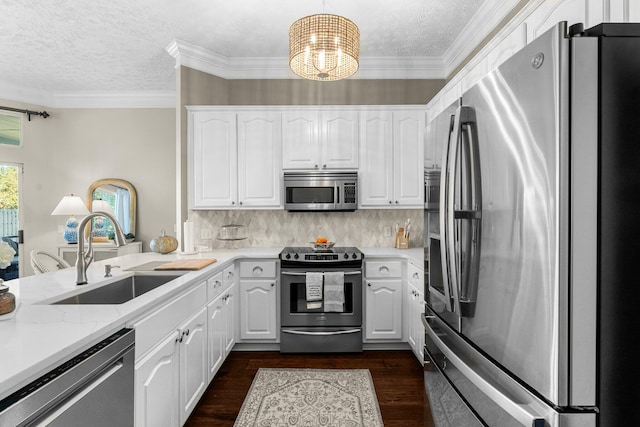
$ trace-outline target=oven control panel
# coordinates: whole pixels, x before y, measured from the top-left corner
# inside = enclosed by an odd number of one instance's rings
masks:
[[[361,261],[363,257],[361,252],[356,248],[335,248],[325,251],[315,251],[309,248],[285,248],[280,255],[280,259],[284,261],[299,262],[313,262],[336,263],[342,263],[348,261]]]

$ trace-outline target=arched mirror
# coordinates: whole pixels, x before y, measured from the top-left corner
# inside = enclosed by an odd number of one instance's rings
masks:
[[[87,196],[87,206],[90,211],[107,211],[113,214],[120,224],[128,240],[132,240],[135,236],[136,230],[136,208],[137,198],[136,191],[133,185],[127,181],[115,178],[99,180],[93,183],[89,188]],[[113,225],[107,220],[104,231],[106,235],[111,234]]]

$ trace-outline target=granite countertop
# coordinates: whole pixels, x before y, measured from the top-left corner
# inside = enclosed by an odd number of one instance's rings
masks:
[[[148,310],[171,299],[186,288],[194,286],[239,258],[277,258],[282,247],[229,250],[218,250],[192,255],[144,253],[127,255],[92,263],[87,272],[88,284],[78,287],[75,283],[75,268],[71,268],[17,279],[7,282],[19,305],[13,313],[0,317],[0,362],[0,400],[26,384],[54,368],[65,360],[107,337],[122,328],[130,326],[132,322]],[[129,269],[156,261],[170,261],[195,258],[217,258],[216,262],[200,270],[186,273],[178,278],[123,304],[115,305],[49,305],[48,303],[100,286],[107,280],[113,280],[133,274]],[[396,257],[403,258],[422,268],[423,262],[423,248],[401,249],[374,247],[361,248],[366,259]],[[113,277],[108,279],[103,278],[105,264],[121,266],[112,270]],[[164,274],[176,273],[168,271]]]

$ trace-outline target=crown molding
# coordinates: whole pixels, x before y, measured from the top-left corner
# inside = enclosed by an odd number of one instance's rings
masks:
[[[444,53],[442,59],[446,72],[447,78],[473,51],[498,25],[513,9],[521,0],[486,0],[459,34],[451,45]]]
[[[175,91],[107,93],[97,92],[64,92],[54,93],[23,87],[11,85],[0,85],[0,99],[11,101],[33,104],[49,108],[176,108],[176,96]]]
[[[176,95],[175,91],[164,91],[152,92],[142,91],[140,92],[106,93],[90,92],[58,93],[53,94],[54,105],[51,107],[60,108],[176,108]]]
[[[288,67],[288,58],[284,57],[271,58],[261,57],[227,57],[188,42],[174,39],[165,49],[176,61],[176,67],[184,66],[227,79],[299,79]],[[361,57],[359,69],[352,79],[442,79],[446,78],[446,71],[442,58],[418,57]]]

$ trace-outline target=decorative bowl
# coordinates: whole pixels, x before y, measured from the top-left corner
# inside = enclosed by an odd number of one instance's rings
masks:
[[[335,242],[319,243],[313,242],[309,242],[313,245],[313,249],[316,250],[328,250],[332,248],[335,244]]]

